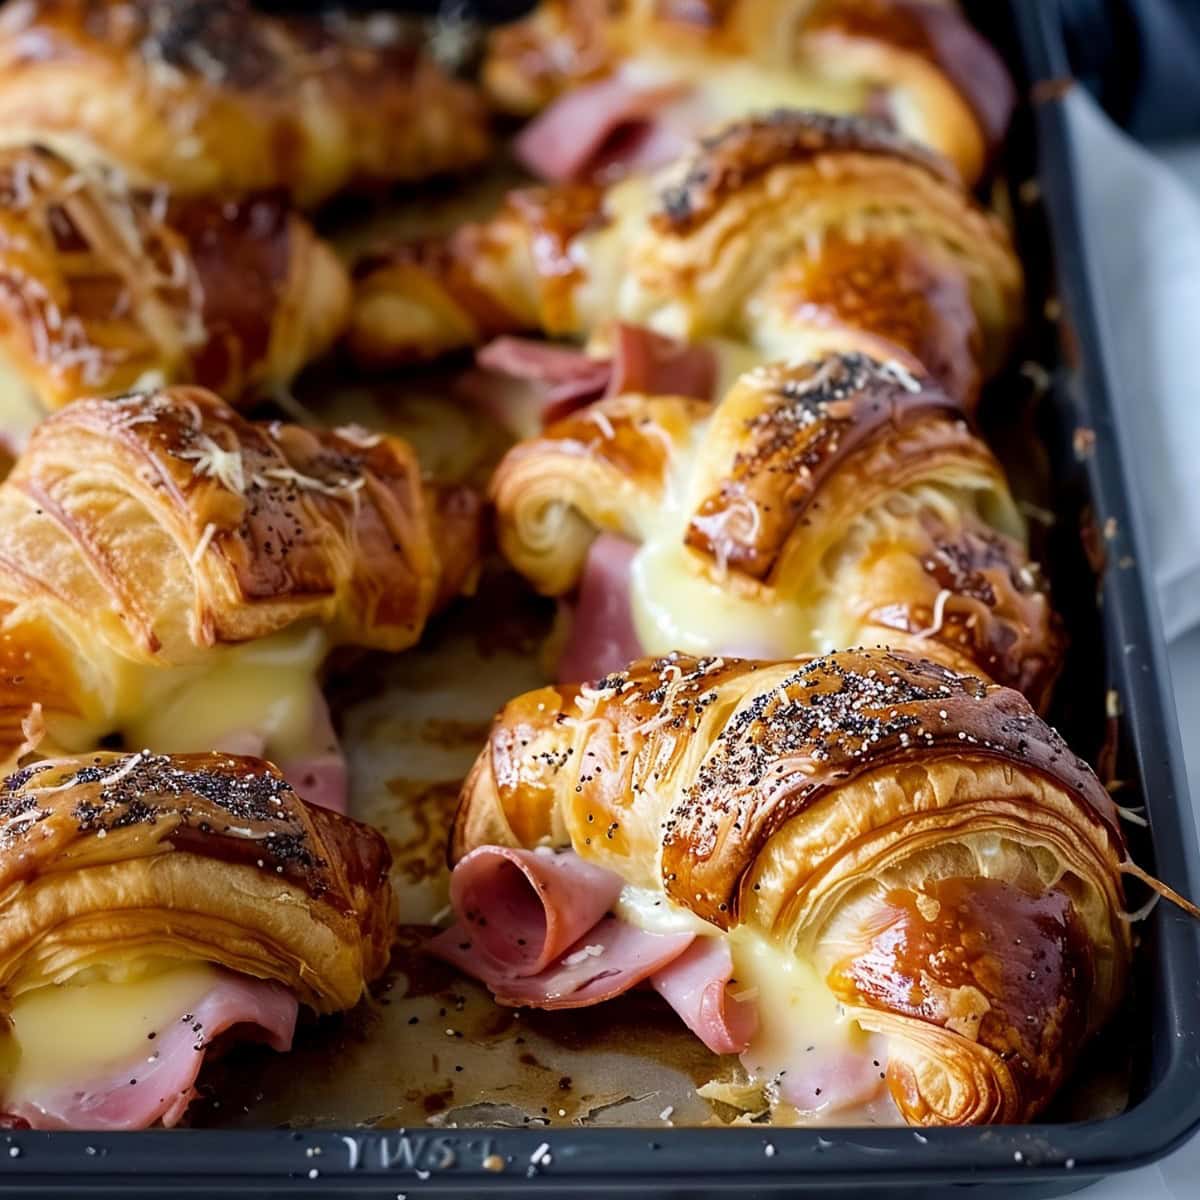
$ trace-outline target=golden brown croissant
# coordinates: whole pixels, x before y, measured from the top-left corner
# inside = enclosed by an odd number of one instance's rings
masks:
[[[513,700],[502,712],[464,788],[452,840],[458,945],[438,950],[483,976],[506,1001],[556,1007],[603,998],[657,950],[637,938],[695,940],[681,966],[692,974],[723,952],[726,968],[699,1013],[660,968],[651,981],[709,1044],[731,1034],[745,1064],[778,1096],[806,1112],[874,1101],[883,1077],[902,1118],[921,1125],[1027,1121],[1041,1111],[1071,1070],[1083,1042],[1110,1017],[1123,992],[1131,949],[1120,880],[1127,856],[1112,801],[1097,779],[1017,693],[897,652],[854,650],[803,665],[678,656],[640,661],[590,686],[547,687]],[[553,888],[539,898],[547,913],[535,936],[548,942],[584,890],[615,877],[604,907],[616,914],[579,938],[577,949],[530,978],[504,940],[521,907],[506,907],[520,876],[546,876],[549,863],[580,879],[567,908],[556,912]],[[488,849],[548,847],[574,855]],[[867,1070],[845,1091],[865,1054]]]
[[[368,363],[422,358],[519,330],[540,330],[555,336],[584,336],[614,317],[688,340],[721,337],[751,344],[768,357],[806,354],[854,336],[864,350],[896,345],[922,363],[961,401],[973,404],[982,378],[999,366],[1020,315],[1023,279],[1006,230],[973,202],[940,161],[869,121],[784,111],[730,125],[680,162],[657,191],[637,177],[604,190],[588,184],[517,191],[491,222],[463,227],[444,241],[402,246],[359,262],[350,345]]]
[[[0,343],[4,374],[1,410],[7,417],[7,433],[29,428],[40,409],[54,409],[82,396],[107,395],[157,383],[197,382],[233,399],[284,386],[308,360],[323,352],[340,332],[349,312],[349,282],[335,254],[278,195],[232,200],[170,199],[163,193],[133,193],[110,172],[76,169],[47,151],[26,146],[0,151]]]
[[[1061,662],[1062,634],[1037,573],[1026,555],[1024,528],[998,462],[942,390],[895,361],[879,362],[854,350],[811,361],[774,363],[743,374],[715,406],[684,398],[624,395],[598,401],[510,449],[492,477],[500,545],[507,558],[544,594],[563,595],[602,579],[611,606],[623,603],[637,643],[616,651],[617,663],[639,652],[737,653],[776,658],[877,642],[908,647],[960,670],[977,670],[1044,705]],[[594,672],[595,623],[617,626],[621,616],[597,611],[584,596],[567,651],[568,677]],[[601,643],[599,666],[612,668],[612,653]],[[623,554],[611,534],[639,547]]]
[[[21,740],[20,725],[34,703],[40,705],[50,744],[82,750],[118,731],[134,746],[166,751],[248,748],[286,763],[324,752],[333,736],[322,716],[314,675],[330,647],[342,645],[397,651],[415,643],[429,615],[472,580],[478,559],[481,510],[474,492],[424,483],[414,452],[403,440],[352,427],[320,432],[278,422],[250,423],[203,389],[181,387],[106,401],[78,401],[43,421],[0,491],[0,746],[9,749]]]
[[[542,0],[531,16],[492,33],[482,75],[491,100],[502,109],[524,115],[535,112],[567,92],[557,112],[575,118],[578,139],[594,135],[614,142],[623,131],[627,142],[612,156],[617,162],[646,160],[649,142],[664,143],[663,126],[680,137],[723,119],[787,105],[841,112],[866,111],[885,118],[906,135],[950,157],[968,184],[978,178],[1005,131],[1014,102],[1014,89],[1000,58],[951,5],[907,0],[631,0],[602,4],[591,0]],[[577,161],[579,145],[555,145],[548,161]],[[540,136],[562,144],[569,129],[564,119],[562,135],[543,117]],[[593,112],[584,114],[574,94],[588,97]]]
[[[388,963],[395,917],[386,841],[370,827],[301,801],[274,767],[257,759],[213,754],[159,756],[144,752],[39,760],[0,783],[0,878],[3,892],[0,970],[5,1026],[0,1042],[0,1109],[41,1128],[129,1128],[182,1116],[206,1046],[228,1026],[256,1023],[279,1050],[289,1045],[298,1002],[322,1014],[352,1007]]]
[[[416,179],[480,162],[488,149],[483,109],[471,88],[449,78],[423,55],[399,26],[318,23],[259,14],[244,0],[32,0],[6,7],[0,18],[0,126],[9,140],[47,145],[78,164],[96,161],[121,168],[135,186],[168,185],[175,194],[213,194],[279,187],[303,205],[314,205],[343,188]]]

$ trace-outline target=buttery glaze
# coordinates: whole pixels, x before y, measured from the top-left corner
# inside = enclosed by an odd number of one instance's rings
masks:
[[[1024,548],[1025,531],[999,465],[943,391],[894,360],[880,362],[855,351],[811,361],[773,363],[745,373],[715,406],[630,396],[600,401],[515,447],[499,465],[492,484],[502,550],[542,593],[567,594],[580,579],[596,531],[620,534],[641,544],[632,566],[630,603],[644,650],[785,657],[874,642],[905,646],[1018,688],[1043,707],[1059,667],[1063,643],[1059,623]]]
[[[724,125],[652,183],[636,175],[604,189],[585,183],[514,191],[494,219],[461,227],[443,239],[382,249],[359,262],[349,344],[367,362],[405,362],[476,344],[501,333],[536,329],[555,336],[585,337],[616,318],[687,340],[723,338],[749,344],[773,359],[853,342],[855,348],[921,365],[968,408],[976,403],[980,382],[1001,364],[1022,310],[1022,274],[1007,231],[999,220],[979,207],[944,162],[875,122],[786,109]],[[877,290],[881,261],[887,268],[887,287]]]
[[[738,939],[758,939],[811,968],[823,985],[804,993],[886,1042],[886,1088],[905,1120],[923,1125],[1026,1121],[1040,1112],[1071,1069],[1084,1043],[1109,1018],[1122,993],[1131,950],[1119,875],[1126,854],[1112,801],[1096,778],[1016,692],[893,651],[841,651],[804,665],[675,656],[642,660],[592,685],[543,688],[507,704],[466,783],[451,840],[452,860],[483,844],[565,846]],[[737,967],[764,977],[742,944]]]
[[[38,703],[50,741],[81,750],[111,731],[149,740],[150,748],[209,749],[196,743],[202,733],[237,732],[212,709],[224,687],[244,689],[254,673],[265,726],[258,730],[284,752],[302,738],[316,669],[329,645],[353,645],[398,650],[415,643],[429,615],[472,580],[478,557],[480,505],[469,489],[424,484],[414,452],[401,439],[350,428],[319,433],[278,422],[251,424],[202,389],[177,389],[74,404],[41,423],[0,492],[0,728],[9,751],[22,742],[21,723]],[[248,691],[225,714],[252,706]]]
[[[530,16],[491,34],[482,79],[495,104],[523,115],[542,107],[566,90],[605,77],[689,86],[703,110],[734,116],[801,102],[833,112],[872,111],[951,158],[967,181],[974,181],[1004,134],[1014,101],[1013,85],[995,51],[950,7],[893,4],[883,0],[694,0],[685,4],[630,0],[600,6],[562,0],[543,0]]]

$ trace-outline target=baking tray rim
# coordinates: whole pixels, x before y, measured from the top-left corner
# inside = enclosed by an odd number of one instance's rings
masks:
[[[720,1156],[713,1154],[714,1129],[702,1128],[271,1130],[187,1130],[98,1133],[14,1131],[0,1135],[0,1188],[145,1191],[170,1181],[174,1190],[315,1188],[321,1192],[417,1186],[423,1191],[531,1189],[592,1185],[621,1190],[647,1183],[659,1188],[784,1186],[789,1183],[853,1185],[1055,1181],[1067,1186],[1155,1161],[1188,1137],[1200,1122],[1200,1052],[1184,1053],[1187,1041],[1200,1038],[1200,934],[1184,915],[1159,909],[1157,963],[1169,1005],[1164,1069],[1140,1103],[1116,1116],[1081,1122],[953,1129],[732,1127],[719,1130]],[[1061,298],[1077,338],[1078,424],[1114,430],[1117,436],[1098,438],[1086,468],[1097,522],[1115,519],[1122,538],[1102,576],[1106,614],[1140,651],[1136,661],[1118,660],[1159,875],[1178,890],[1200,896],[1200,866],[1161,629],[1137,549],[1148,545],[1120,448],[1121,411],[1112,403],[1114,372],[1106,350],[1105,321],[1083,235],[1076,176],[1060,87],[1042,85],[1035,108],[1039,177],[1055,249]],[[1030,80],[1065,80],[1069,73],[1061,33],[1059,0],[1008,0]],[[503,1172],[484,1168],[497,1154],[506,1161]]]

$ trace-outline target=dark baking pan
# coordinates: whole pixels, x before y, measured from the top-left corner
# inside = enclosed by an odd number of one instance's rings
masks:
[[[1167,1153],[1200,1122],[1200,929],[1165,903],[1142,923],[1131,1006],[1093,1050],[1083,1075],[1122,1063],[1119,1114],[1099,1118],[1088,1079],[1074,1080],[1054,1112],[1038,1125],[973,1129],[785,1128],[537,1129],[147,1132],[116,1135],[16,1132],[0,1136],[0,1194],[73,1196],[186,1195],[320,1196],[521,1195],[887,1195],[893,1200],[933,1194],[1057,1196]],[[1200,864],[1159,628],[1140,554],[1143,539],[1121,455],[1121,433],[1104,336],[1080,228],[1072,150],[1061,102],[1071,74],[1063,32],[1064,5],[1048,0],[1014,0],[1007,6],[979,0],[976,18],[1024,78],[1027,103],[1018,117],[1003,174],[1013,182],[1014,210],[1032,297],[1028,337],[1012,370],[991,392],[991,430],[1019,488],[1055,515],[1042,550],[1074,643],[1054,719],[1081,752],[1128,782],[1118,799],[1146,806],[1150,828],[1132,846],[1139,861],[1181,892],[1200,897]]]

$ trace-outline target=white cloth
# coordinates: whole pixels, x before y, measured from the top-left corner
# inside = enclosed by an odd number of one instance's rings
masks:
[[[1127,467],[1139,495],[1164,624],[1194,806],[1200,798],[1200,699],[1200,143],[1150,152],[1119,132],[1082,88],[1074,88],[1065,101],[1076,148],[1076,165],[1089,256],[1096,269],[1102,336],[1107,336],[1118,380],[1115,401],[1125,407],[1118,416],[1126,445]],[[1194,1200],[1200,1175],[1200,1137],[1195,1137],[1158,1164],[1109,1178],[1077,1194],[1083,1200]]]
[[[1139,485],[1152,568],[1167,638],[1173,639],[1200,624],[1200,197],[1158,157],[1119,132],[1082,88],[1074,88],[1065,101],[1075,146],[1077,176],[1081,186],[1085,237],[1100,299],[1101,335],[1106,338],[1117,377],[1117,394],[1129,468]]]

